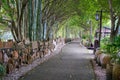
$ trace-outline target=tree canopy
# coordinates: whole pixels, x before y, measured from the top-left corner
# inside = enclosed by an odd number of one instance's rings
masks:
[[[106,25],[107,22],[111,20],[111,39],[112,37],[117,35],[119,26],[120,24],[120,11],[119,0],[113,0],[115,1],[110,0],[106,1],[98,0],[1,0],[0,3],[0,25],[3,25],[10,28],[12,33],[15,40],[16,41],[21,41],[27,38],[28,38],[32,41],[37,40],[46,40],[50,38],[55,38],[56,32],[58,32],[61,28],[64,29],[68,29],[65,27],[68,27],[70,31],[70,32],[72,35],[75,30],[76,33],[74,34],[76,34],[82,30],[86,31],[86,32],[90,31],[91,25],[94,32],[97,27],[98,29],[98,23],[95,19],[95,17],[96,11],[100,10],[107,11],[103,13],[103,25]],[[95,33],[93,32],[92,32],[93,34]]]

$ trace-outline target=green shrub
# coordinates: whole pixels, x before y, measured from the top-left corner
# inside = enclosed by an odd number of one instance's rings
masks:
[[[2,78],[6,73],[6,71],[5,66],[4,66],[0,64],[0,78]]]
[[[110,41],[110,38],[108,37],[106,37],[102,39],[101,42],[101,50],[104,50],[106,46]]]
[[[110,54],[111,57],[114,61],[118,63],[119,62],[120,64],[120,56],[118,54],[120,51],[120,36],[117,36],[117,38],[116,36],[112,42],[108,40],[106,41],[105,42],[102,47],[102,49],[103,49],[105,53]]]

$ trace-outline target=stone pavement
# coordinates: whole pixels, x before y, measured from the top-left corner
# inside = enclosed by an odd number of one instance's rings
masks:
[[[93,58],[93,54],[84,47],[80,46],[78,41],[74,41],[64,46],[60,52],[60,53],[52,57],[48,60],[36,67],[25,75],[20,78],[19,80],[95,80],[95,77],[94,72],[92,66],[90,62],[90,59]]]

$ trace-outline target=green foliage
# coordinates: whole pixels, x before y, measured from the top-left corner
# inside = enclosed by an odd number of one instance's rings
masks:
[[[120,51],[120,36],[118,36],[114,38],[113,42],[108,41],[110,40],[106,41],[103,41],[104,43],[103,49],[105,53],[110,54],[110,55],[115,62],[116,62],[120,61],[120,56],[118,56],[118,52]]]
[[[113,0],[112,4],[113,3],[114,12],[115,11],[117,15],[120,15],[120,1],[118,0]]]
[[[6,71],[5,66],[4,66],[0,64],[0,77],[2,78],[6,73]]]
[[[109,37],[106,37],[102,39],[101,42],[101,49],[104,50],[106,46],[110,41]]]
[[[90,24],[87,24],[87,23],[90,19],[92,23],[93,32],[98,26],[96,25],[98,24],[95,20],[95,15],[97,10],[99,10],[103,9],[107,10],[109,9],[108,5],[108,1],[100,0],[35,0],[2,0],[2,4],[0,14],[0,22],[3,23],[3,21],[3,18],[7,20],[7,21],[5,21],[4,22],[5,23],[8,25],[8,21],[10,22],[14,19],[15,25],[17,26],[13,27],[17,29],[13,29],[13,33],[15,33],[15,36],[20,36],[17,38],[21,37],[20,40],[22,39],[22,36],[27,37],[25,36],[29,34],[29,38],[31,39],[35,37],[36,35],[36,38],[40,36],[41,39],[43,35],[43,26],[41,26],[45,23],[41,23],[47,21],[47,33],[50,34],[51,29],[56,29],[56,28],[55,24],[60,25],[64,23],[62,22],[69,21],[65,23],[75,34],[78,33],[79,30],[84,29],[85,31],[86,32],[90,30]],[[120,14],[120,11],[119,0],[114,0],[113,3],[113,9],[115,10],[116,14]],[[108,12],[106,13],[107,12],[103,13],[103,24],[107,25],[106,24],[108,21],[109,17],[109,13]],[[26,1],[28,1],[28,6],[24,8],[23,8]],[[26,30],[24,30],[22,29],[26,27]],[[37,1],[40,3],[38,5]],[[29,31],[28,31],[28,27],[29,27]],[[28,17],[24,17],[27,16],[28,14]],[[20,31],[16,31],[19,30],[20,28]],[[26,31],[27,31],[29,32],[23,32]],[[26,35],[21,35],[23,34],[25,34]],[[89,37],[88,34],[87,37]],[[62,26],[57,26],[60,27]],[[56,32],[58,31],[53,31]],[[54,32],[53,34],[55,34]],[[20,35],[18,35],[19,33]],[[41,1],[43,2],[40,2]],[[40,5],[42,6],[39,6]],[[65,26],[66,28],[66,25]],[[39,35],[40,34],[42,35]]]
[[[89,37],[89,35],[85,34],[82,36],[82,39],[86,39],[86,41]]]

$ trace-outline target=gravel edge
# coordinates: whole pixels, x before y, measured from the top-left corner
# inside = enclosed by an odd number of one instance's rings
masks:
[[[97,66],[99,65],[95,63],[97,62],[93,59],[91,61],[93,68],[95,74],[96,80],[106,80],[106,69],[101,68],[101,66]]]

